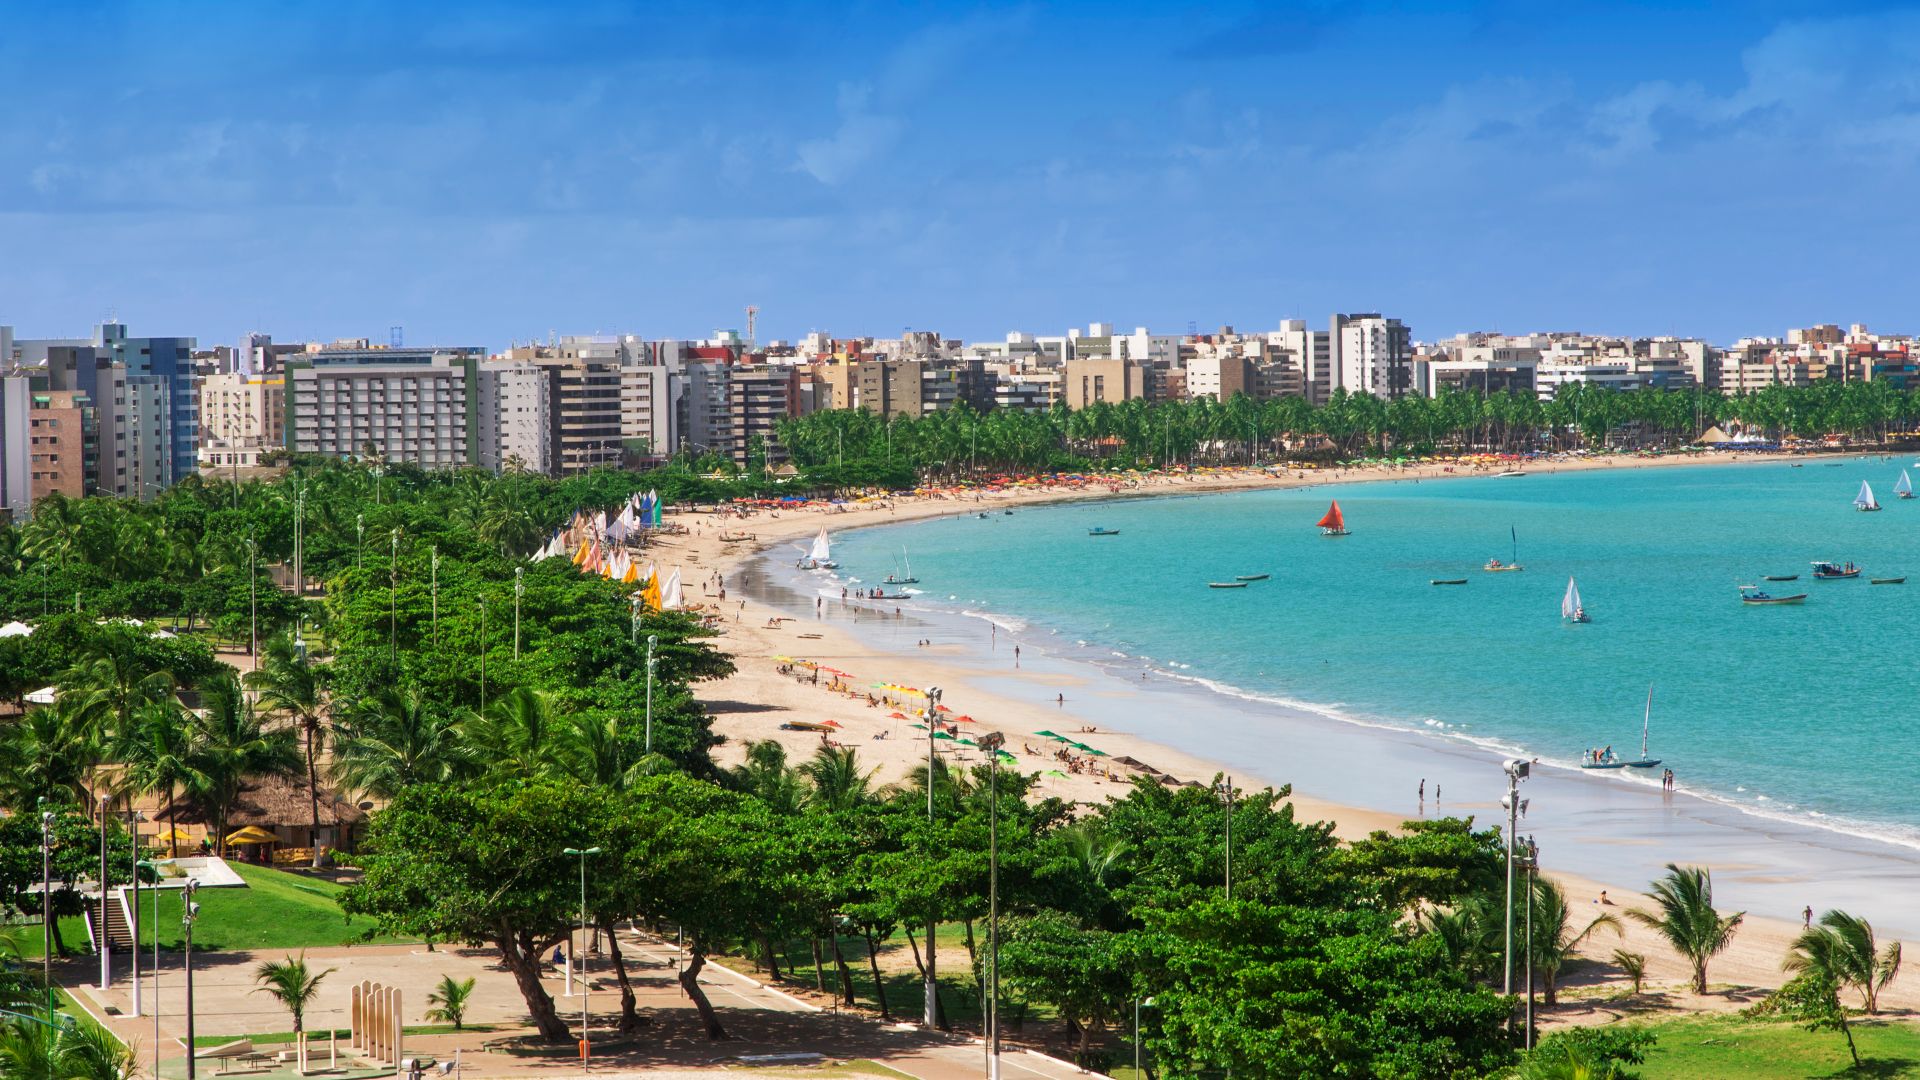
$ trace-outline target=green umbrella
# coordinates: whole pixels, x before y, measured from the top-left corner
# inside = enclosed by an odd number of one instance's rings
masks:
[[[1049,730],[1042,730],[1035,733],[1036,735],[1049,738],[1059,739],[1063,737]]]
[[[957,741],[955,736],[945,732],[936,732],[932,737],[936,739],[942,739],[952,741]]]
[[[1044,775],[1066,778],[1067,774],[1057,769],[1055,770],[1047,770]]]

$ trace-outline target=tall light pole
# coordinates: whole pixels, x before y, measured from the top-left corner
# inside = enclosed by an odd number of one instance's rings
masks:
[[[1530,835],[1527,840],[1524,865],[1527,876],[1526,905],[1526,944],[1525,955],[1526,973],[1525,1048],[1531,1050],[1533,1046],[1534,1025],[1533,1018],[1534,995],[1532,962],[1534,941],[1532,923],[1535,878],[1538,866],[1538,847]]]
[[[927,794],[928,822],[927,855],[929,860],[933,858],[935,810],[935,787],[937,775],[937,750],[936,741],[938,708],[942,695],[941,687],[929,687],[927,691],[928,702],[926,715],[928,734]],[[938,1022],[938,1000],[935,961],[936,953],[937,919],[930,907],[926,929],[926,943],[924,1024],[930,1029],[936,1027]]]
[[[130,806],[127,811],[129,836],[133,863],[131,880],[132,896],[128,917],[130,945],[131,1001],[130,1017],[138,1018],[141,1014],[139,923],[139,872],[143,863],[139,856],[139,845],[137,839],[137,813]]]
[[[431,626],[431,636],[436,650],[438,645],[437,628],[437,612],[438,608],[437,573],[441,561],[437,551],[437,544],[431,548],[430,566]]]
[[[108,921],[108,898],[107,815],[110,796],[104,793],[98,795],[99,857],[99,956],[100,960],[99,979],[100,990],[105,993],[111,983],[111,942],[107,933]]]
[[[1135,998],[1133,1033],[1134,1071],[1136,1077],[1143,1075],[1141,1067],[1141,1010],[1143,1005],[1150,1007],[1155,1004],[1155,1000],[1152,996],[1143,999]]]
[[[303,561],[304,487],[296,488],[296,514],[294,555],[295,561],[296,595],[304,599],[305,593],[304,566]]]
[[[989,755],[990,775],[989,931],[990,1001],[987,1017],[989,1056],[989,1080],[1000,1080],[1001,1037],[998,1016],[998,951],[999,941],[998,908],[997,822],[998,816],[997,784],[998,756],[1006,738],[999,731],[980,736],[976,744]]]
[[[397,661],[397,596],[398,546],[400,538],[400,529],[396,526],[390,531],[391,545],[389,570],[390,582],[390,663]]]
[[[155,871],[156,881],[151,893],[150,921],[153,927],[153,972],[155,984],[153,1007],[154,1029],[154,1039],[153,1043],[155,1059],[153,1077],[160,1077],[159,1065],[161,1048],[160,1023],[161,1019],[160,990],[161,969],[158,910],[159,896],[161,891],[158,880],[158,866],[174,864],[174,859],[143,861],[136,864],[138,868],[147,868]]]
[[[582,1006],[582,1022],[580,1036],[580,1053],[584,1062],[589,1052],[589,1037],[588,1033],[590,985],[588,981],[585,966],[585,953],[571,946],[568,954],[575,955],[581,972]],[[583,849],[569,848],[564,849],[565,854],[579,857],[581,944],[585,942],[588,931],[586,900],[586,856],[602,853],[602,848],[596,846]]]
[[[192,948],[192,928],[200,906],[193,900],[197,884],[190,876],[186,881],[183,893],[184,969],[185,974],[186,1072],[188,1080],[195,1080],[196,1071],[195,1033],[191,958]]]
[[[1508,827],[1506,833],[1506,897],[1503,995],[1511,997],[1512,987],[1513,914],[1515,832],[1519,814],[1524,804],[1517,795],[1518,783],[1530,775],[1530,763],[1523,759],[1508,759],[1502,763],[1509,782],[1509,792],[1502,798],[1502,804],[1508,813]]]
[[[646,673],[645,752],[651,755],[652,703],[653,687],[656,671],[655,649],[657,645],[657,635],[650,634],[647,639]]]
[[[46,996],[46,1017],[50,1024],[54,1019],[54,985],[51,979],[52,929],[55,917],[52,910],[50,882],[50,850],[52,842],[52,831],[55,814],[45,809],[46,798],[40,797],[35,800],[40,814],[41,832],[42,876],[40,897],[43,920],[43,980]]]
[[[481,707],[484,713],[487,701],[486,682],[486,656],[487,652],[486,637],[486,600],[484,594],[478,597],[479,617],[480,684]]]
[[[1225,808],[1225,899],[1231,901],[1232,839],[1231,827],[1233,807],[1235,799],[1233,785],[1231,776],[1225,776],[1220,792]]]
[[[516,661],[520,658],[521,629],[521,605],[524,592],[524,567],[515,567],[514,599],[514,622],[513,655]]]
[[[356,569],[364,569],[364,539],[365,527],[363,514],[356,514]]]
[[[247,538],[247,545],[249,552],[249,594],[250,616],[251,656],[257,667],[258,659],[257,584],[257,543],[254,537]]]

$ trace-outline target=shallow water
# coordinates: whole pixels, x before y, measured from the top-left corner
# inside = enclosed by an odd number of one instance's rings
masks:
[[[1214,496],[1063,505],[846,533],[834,544],[843,579],[872,584],[910,565],[922,581],[907,608],[988,615],[1075,658],[1199,681],[1216,691],[1573,764],[1588,746],[1636,752],[1647,689],[1654,686],[1652,754],[1676,771],[1686,789],[1752,813],[1920,845],[1920,810],[1910,799],[1920,774],[1906,647],[1920,628],[1920,502],[1891,499],[1902,462],[1853,459],[1840,466],[1729,465],[1352,485]],[[1753,608],[1739,604],[1735,586],[1784,572],[1802,579],[1768,588],[1812,594],[1803,607]],[[1853,559],[1867,571],[1858,581],[1813,582],[1810,560]],[[1558,609],[1569,575],[1577,578],[1593,623],[1564,625]],[[1331,496],[1340,499],[1353,535],[1323,539],[1313,527]],[[1524,573],[1482,573],[1487,557],[1511,558],[1509,527],[1517,531]],[[1888,501],[1880,514],[1856,513],[1850,503],[1863,477]],[[1261,572],[1273,577],[1243,590],[1209,590],[1206,583]],[[1605,777],[1622,785],[1656,786],[1657,771]],[[1865,578],[1912,573],[1913,586],[1870,586]],[[1468,578],[1467,586],[1431,587],[1434,578]],[[1088,537],[1093,526],[1120,530],[1119,537]]]

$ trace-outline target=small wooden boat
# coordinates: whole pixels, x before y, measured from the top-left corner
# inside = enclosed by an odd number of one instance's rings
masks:
[[[1813,568],[1812,576],[1816,580],[1834,580],[1852,578],[1857,578],[1862,571],[1850,561],[1839,565],[1829,561],[1816,561],[1812,564]]]
[[[1209,588],[1216,589],[1243,589],[1248,587],[1248,583],[1244,581],[1236,581],[1232,582],[1209,582]]]
[[[1430,585],[1437,586],[1454,586],[1467,584],[1467,579],[1430,579]]]
[[[1096,537],[1105,536],[1116,536],[1120,534],[1120,530],[1101,527],[1095,527],[1088,530],[1088,535]]]
[[[1859,491],[1854,502],[1855,509],[1864,512],[1874,512],[1882,509],[1875,499],[1868,482],[1863,480]]]
[[[1799,575],[1794,574],[1790,575],[1769,575],[1765,577],[1765,580],[1773,582],[1794,581],[1798,579]]]
[[[1796,605],[1804,602],[1809,594],[1800,594],[1778,597],[1773,596],[1753,585],[1740,585],[1742,603],[1750,605]]]
[[[1495,478],[1513,478],[1525,476],[1525,473],[1517,470],[1509,470],[1497,474]]]
[[[1316,523],[1321,531],[1321,535],[1329,537],[1349,535],[1349,531],[1344,525],[1344,517],[1336,500],[1331,502],[1330,510]]]
[[[1264,581],[1270,579],[1270,574],[1262,573],[1263,574],[1241,575],[1237,575],[1235,580],[1244,582]]]
[[[902,593],[890,594],[882,592],[881,593],[873,594],[866,598],[877,600],[883,600],[902,601],[912,599],[911,594]]]
[[[1901,577],[1881,578],[1870,579],[1870,584],[1875,585],[1898,585],[1906,583],[1906,577],[1902,576]]]

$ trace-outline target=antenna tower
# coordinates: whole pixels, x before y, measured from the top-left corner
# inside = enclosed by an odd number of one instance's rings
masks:
[[[748,305],[746,309],[747,327],[747,337],[750,344],[757,344],[756,326],[758,309],[757,305]]]

